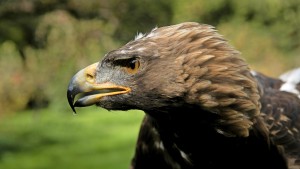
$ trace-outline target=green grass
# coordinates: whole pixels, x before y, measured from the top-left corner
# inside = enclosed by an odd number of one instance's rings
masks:
[[[81,169],[85,168],[90,169],[114,169],[129,168],[130,161],[133,155],[138,132],[142,118],[144,112],[136,111],[121,112],[115,111],[110,112],[100,109],[90,108],[78,109],[78,115],[72,115],[71,111],[59,112],[53,110],[33,111],[22,112],[9,117],[5,117],[0,120],[0,169],[48,169],[52,168],[59,169]]]

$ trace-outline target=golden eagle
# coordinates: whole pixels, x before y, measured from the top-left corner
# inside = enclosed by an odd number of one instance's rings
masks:
[[[227,168],[238,169],[268,168],[273,169],[300,168],[300,139],[299,135],[300,125],[300,107],[299,90],[300,74],[297,70],[284,74],[281,79],[272,78],[251,70],[239,52],[232,47],[212,26],[191,22],[186,22],[179,24],[157,28],[146,34],[140,34],[133,40],[121,47],[106,54],[102,60],[79,71],[70,82],[67,93],[68,101],[74,112],[76,107],[95,105],[111,110],[119,110],[140,109],[146,113],[140,129],[134,156],[131,163],[131,169],[194,169],[198,168],[213,169]],[[80,94],[79,99],[75,101],[75,95]]]

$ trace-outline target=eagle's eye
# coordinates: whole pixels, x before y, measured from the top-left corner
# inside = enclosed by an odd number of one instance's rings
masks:
[[[125,66],[125,70],[128,72],[126,73],[133,74],[137,73],[140,67],[140,61],[136,59],[132,59],[134,60],[129,60],[128,64]]]

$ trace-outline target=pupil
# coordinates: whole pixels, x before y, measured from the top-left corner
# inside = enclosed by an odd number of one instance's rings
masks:
[[[135,69],[135,62],[137,61],[134,60],[132,61],[131,61],[129,66],[130,66],[131,69]]]

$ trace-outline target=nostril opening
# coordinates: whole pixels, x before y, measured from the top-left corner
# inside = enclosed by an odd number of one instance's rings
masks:
[[[94,76],[90,74],[86,74],[86,80],[91,83],[95,82],[94,81]]]

